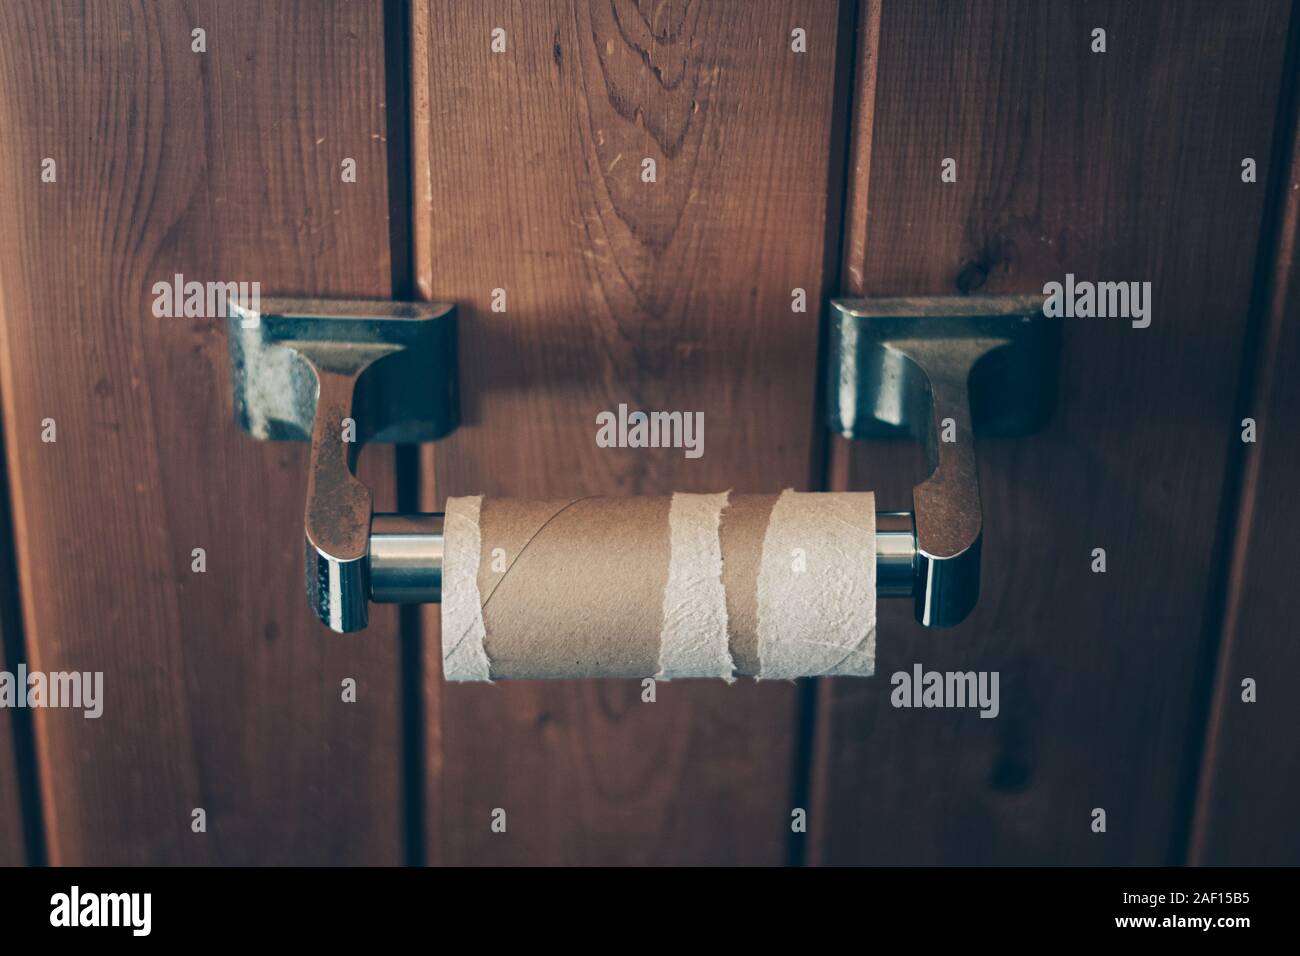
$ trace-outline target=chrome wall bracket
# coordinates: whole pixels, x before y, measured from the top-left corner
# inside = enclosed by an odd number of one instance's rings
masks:
[[[928,626],[951,626],[966,618],[979,597],[982,515],[973,436],[1017,436],[1034,432],[1049,419],[1055,406],[1060,323],[1042,315],[1043,296],[1029,296],[896,298],[836,300],[830,303],[823,404],[830,429],[847,437],[869,439],[911,437],[925,444],[932,474],[913,490],[916,556],[914,594],[917,621]]]
[[[364,442],[418,442],[436,439],[452,431],[459,422],[456,311],[453,305],[373,301],[265,299],[254,309],[232,302],[228,309],[228,335],[235,417],[240,426],[261,440],[311,440],[305,515],[306,588],[311,605],[321,620],[336,632],[354,631],[366,627],[371,587],[369,561],[374,496],[353,470]]]

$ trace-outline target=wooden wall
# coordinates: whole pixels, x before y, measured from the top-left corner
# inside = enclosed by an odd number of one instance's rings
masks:
[[[1300,862],[1292,673],[1297,456],[1288,435],[1300,398],[1287,373],[1300,355],[1294,261],[1300,163],[1294,158],[1297,10],[1286,0],[1162,4],[920,0],[630,0],[76,3],[18,0],[0,7],[0,387],[16,594],[4,602],[5,666],[105,671],[105,716],[33,711],[31,729],[0,709],[0,865],[28,860],[24,831],[52,863],[1130,863]],[[815,406],[820,303],[831,294],[1031,292],[1068,271],[1082,278],[1153,281],[1152,327],[1067,320],[1058,415],[1037,437],[979,445],[986,528],[984,590],[972,620],[950,633],[920,630],[903,604],[882,604],[878,678],[791,684],[661,682],[650,705],[634,681],[444,685],[435,615],[376,609],[364,635],[331,636],[302,607],[300,536],[306,448],[256,443],[232,426],[222,324],[152,315],[152,283],[172,277],[261,280],[264,295],[415,296],[460,304],[465,427],[419,455],[370,448],[363,466],[381,508],[474,493],[532,496],[835,487],[878,490],[883,506],[907,507],[921,468],[915,447],[824,441]],[[914,664],[1001,672],[1001,716],[890,708],[888,674]],[[594,415],[620,405],[705,412],[705,456],[595,448]],[[1259,679],[1259,704],[1240,702],[1241,677]],[[1259,420],[1259,443],[1239,442],[1245,414]],[[790,832],[794,806],[809,809],[810,833]],[[1107,809],[1108,833],[1090,831],[1092,808]],[[1107,29],[1107,53],[1089,51],[1093,28]],[[1258,159],[1258,183],[1241,182],[1245,156]],[[1107,573],[1090,572],[1093,548],[1107,549]],[[359,682],[358,703],[341,702],[345,677]],[[507,834],[490,832],[494,809],[508,811]],[[794,27],[807,31],[808,53],[789,49]],[[192,548],[206,548],[207,572],[191,572]],[[193,808],[207,810],[207,833],[191,832]],[[806,290],[809,312],[791,311],[792,289]],[[43,419],[57,421],[57,443],[41,442]],[[44,158],[57,160],[57,182],[41,182]],[[191,50],[193,28],[206,29],[206,53]]]
[[[19,785],[19,766],[16,753],[17,729],[13,715],[7,710],[0,710],[0,866],[16,866],[28,862],[28,854],[24,831],[24,818]],[[7,654],[0,654],[0,670],[14,671],[16,665]]]
[[[868,185],[849,230],[846,289],[871,295],[1031,292],[1071,271],[1081,279],[1150,279],[1155,303],[1149,329],[1114,320],[1065,320],[1059,413],[1044,431],[1028,440],[983,441],[978,452],[985,524],[982,599],[970,619],[953,633],[922,630],[901,607],[883,610],[879,671],[997,669],[1004,706],[997,720],[973,720],[967,711],[894,710],[888,681],[827,681],[820,690],[815,859],[831,863],[1163,863],[1182,855],[1180,824],[1201,743],[1206,671],[1217,640],[1215,583],[1228,567],[1221,507],[1240,432],[1233,416],[1248,336],[1255,256],[1269,183],[1286,171],[1268,169],[1287,35],[1288,5],[980,3],[970,9],[939,1],[882,4],[877,35],[863,42],[874,65],[874,98],[858,100],[857,134],[871,125]],[[881,487],[902,506],[915,473],[875,445],[837,445],[836,478],[852,487]],[[1260,159],[1260,184],[1243,184],[1240,162],[1247,155]],[[946,156],[957,160],[957,183],[941,183],[938,168]],[[1090,52],[1092,27],[1107,28],[1107,53]],[[1092,833],[1092,809],[1107,810],[1107,834]],[[1092,550],[1106,549],[1108,572],[1092,574]]]
[[[1234,537],[1228,570],[1222,639],[1190,857],[1192,862],[1213,865],[1295,865],[1300,857],[1300,820],[1296,812],[1300,757],[1294,731],[1300,724],[1300,696],[1293,692],[1294,676],[1300,669],[1300,646],[1295,639],[1297,557],[1295,549],[1300,520],[1295,494],[1300,487],[1300,451],[1294,438],[1300,417],[1300,383],[1293,371],[1300,367],[1300,272],[1296,258],[1300,236],[1300,140],[1297,136],[1297,90],[1293,84],[1283,101],[1277,132],[1278,146],[1274,177],[1279,198],[1261,250],[1260,321],[1237,422],[1254,418],[1258,441],[1242,446],[1240,491],[1234,512]],[[1254,702],[1246,702],[1246,680],[1254,682]],[[1300,24],[1292,23],[1293,44]]]
[[[22,790],[25,784],[29,796],[34,790],[34,777],[19,758],[20,747],[30,747],[30,727],[23,721],[28,712],[2,708],[0,712],[0,866],[15,866],[30,862],[39,864],[40,842],[28,840],[26,831],[29,826],[37,826],[36,814],[24,811]],[[24,656],[17,602],[17,571],[12,550],[12,534],[8,505],[9,500],[5,470],[0,459],[0,671],[13,674]],[[0,423],[0,438],[4,432]],[[32,859],[33,848],[37,858]]]
[[[837,73],[847,68],[836,5],[806,0],[667,5],[539,3],[523,7],[505,0],[471,5],[415,4],[417,264],[421,295],[461,304],[466,425],[432,451],[427,501],[464,493],[556,498],[572,492],[624,494],[807,487],[819,440],[812,428],[818,330],[816,311],[791,312],[792,288],[820,300],[835,245],[827,211],[838,204],[842,162],[835,136]],[[434,619],[429,643],[430,805],[438,815],[429,858],[441,862],[782,862],[787,858],[791,801],[796,784],[799,690],[793,685],[660,683],[655,704],[641,703],[639,682],[512,683],[489,689],[442,685]],[[704,412],[705,455],[596,448],[596,415],[627,406]],[[808,29],[818,55],[793,55],[786,38],[796,24]],[[495,26],[506,29],[509,56],[462,38],[488,37]],[[513,814],[504,840],[487,827],[496,806]],[[489,308],[495,288],[506,290],[506,312]],[[655,183],[641,181],[645,158],[657,163]]]
[[[35,670],[104,671],[106,703],[100,720],[53,708],[33,713],[49,858],[52,863],[386,863],[403,859],[396,613],[382,609],[363,639],[332,637],[301,606],[301,502],[305,483],[306,447],[255,443],[232,425],[225,337],[220,321],[154,317],[152,284],[181,272],[186,278],[261,281],[264,294],[389,295],[382,15],[378,4],[140,3],[33,2],[0,4],[0,250],[0,346],[6,447],[27,659]],[[379,495],[392,499],[391,452],[371,455]],[[339,685],[348,676],[359,682],[358,704],[343,705]],[[342,183],[339,163],[356,158],[358,182]],[[193,28],[206,29],[207,53],[191,52]],[[191,832],[192,809],[206,810],[207,833]],[[195,547],[206,549],[207,573],[191,572]],[[44,157],[55,158],[57,182],[41,182]],[[57,442],[41,442],[42,420],[55,419]]]

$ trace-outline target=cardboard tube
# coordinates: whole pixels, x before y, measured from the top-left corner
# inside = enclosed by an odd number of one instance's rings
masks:
[[[444,673],[448,680],[610,677],[787,678],[828,674],[872,674],[875,665],[875,503],[871,493],[799,493],[788,490],[780,495],[675,495],[671,497],[587,498],[541,501],[477,498],[448,500],[442,601]]]

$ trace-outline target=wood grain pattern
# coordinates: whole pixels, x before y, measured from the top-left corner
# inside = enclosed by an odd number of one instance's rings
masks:
[[[1270,178],[1271,194],[1281,201],[1265,308],[1265,324],[1246,415],[1256,420],[1257,442],[1244,444],[1244,473],[1223,629],[1223,641],[1190,855],[1198,865],[1300,865],[1300,752],[1294,736],[1300,725],[1300,696],[1293,691],[1293,676],[1300,671],[1300,643],[1295,640],[1295,623],[1300,617],[1300,600],[1296,587],[1296,542],[1300,534],[1300,455],[1295,425],[1300,419],[1300,383],[1293,371],[1300,366],[1300,138],[1296,133],[1300,83],[1292,72],[1288,115],[1278,120],[1289,124],[1290,150]],[[1242,701],[1244,679],[1256,681],[1256,702]]]
[[[7,450],[30,665],[41,670],[104,671],[106,701],[99,721],[61,709],[35,714],[51,862],[64,864],[179,863],[383,863],[402,858],[396,615],[377,612],[366,635],[341,639],[313,622],[303,605],[301,537],[306,447],[256,443],[232,425],[225,339],[221,320],[153,317],[151,284],[180,273],[193,280],[260,280],[263,293],[385,297],[389,290],[382,16],[379,3],[42,3],[0,5],[0,285],[3,297],[0,345]],[[392,491],[391,452],[373,452],[368,478],[384,500]],[[207,549],[207,573],[191,573],[191,548]],[[342,704],[340,682],[355,677],[359,702]],[[357,159],[357,183],[341,182],[342,158]],[[57,160],[57,183],[40,181],[42,158]],[[190,832],[194,807],[207,811],[207,834]],[[40,441],[44,418],[57,421],[57,443]],[[193,28],[206,29],[207,53],[191,51]]]
[[[813,825],[816,861],[831,863],[1161,863],[1181,855],[1176,824],[1200,741],[1196,728],[1211,636],[1207,607],[1213,576],[1223,571],[1218,522],[1229,444],[1239,438],[1232,419],[1265,188],[1240,181],[1241,158],[1269,155],[1288,15],[1287,3],[1087,4],[885,2],[882,8],[873,116],[855,120],[872,128],[869,197],[845,244],[850,291],[881,295],[1037,291],[1050,279],[1151,280],[1155,311],[1147,330],[1116,319],[1066,320],[1059,413],[1047,429],[1032,439],[981,443],[979,451],[985,522],[983,592],[974,616],[953,632],[926,632],[909,621],[909,609],[882,605],[877,681],[830,681],[821,700]],[[970,711],[893,709],[888,676],[917,662],[936,670],[998,670],[1002,713],[989,721]],[[886,444],[839,447],[841,481],[882,492],[885,504],[906,505],[913,473]],[[1090,53],[1091,30],[1108,31],[1108,53]],[[939,181],[945,156],[958,161],[958,182]],[[1108,573],[1089,571],[1095,547],[1107,549]],[[1108,810],[1106,834],[1089,829],[1095,807]]]
[[[818,309],[826,272],[828,185],[842,174],[833,128],[842,8],[822,2],[552,2],[523,5],[495,1],[468,5],[417,2],[414,9],[416,261],[422,295],[460,302],[466,424],[433,452],[425,502],[433,508],[447,495],[551,496],[806,488],[816,445],[812,426]],[[433,862],[647,862],[778,863],[787,859],[795,765],[797,698],[794,685],[659,683],[656,704],[641,703],[638,682],[505,683],[494,687],[442,685],[435,618],[429,617],[429,857]],[[703,411],[705,455],[687,460],[680,449],[634,450],[595,447],[596,414],[624,403],[632,409]],[[807,29],[809,53],[791,53],[790,32]],[[507,809],[508,833],[490,833],[490,813]],[[790,311],[794,288],[807,290],[808,313]],[[491,30],[506,30],[507,52],[491,53]],[[507,312],[490,311],[495,288],[506,289]],[[657,163],[657,183],[641,181],[645,158]]]

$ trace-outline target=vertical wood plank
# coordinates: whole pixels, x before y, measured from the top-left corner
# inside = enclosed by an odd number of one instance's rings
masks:
[[[18,866],[28,861],[24,839],[24,818],[19,789],[19,772],[15,745],[15,722],[10,710],[0,708],[0,866]],[[0,670],[14,671],[14,666],[4,651],[5,644],[0,640]]]
[[[0,866],[19,866],[26,862],[26,854],[23,836],[23,818],[18,788],[17,766],[12,743],[12,718],[7,714],[0,714],[0,730],[5,736],[0,742]]]
[[[494,0],[471,5],[416,2],[414,16],[417,271],[423,296],[460,302],[465,425],[432,453],[428,503],[463,494],[538,496],[807,488],[815,444],[812,430],[818,307],[824,284],[829,183],[843,175],[833,136],[841,7],[822,2],[557,2],[518,4]],[[642,703],[638,682],[504,683],[498,686],[446,686],[440,681],[436,618],[430,617],[429,677],[430,860],[450,863],[781,862],[787,858],[794,770],[797,688],[788,684],[659,682],[656,703]],[[680,449],[602,449],[595,445],[596,415],[624,403],[631,409],[703,411],[705,455],[687,460]],[[791,30],[806,29],[809,53],[791,52]],[[489,831],[494,808],[507,810],[507,833]],[[791,312],[793,289],[807,290],[808,312]],[[491,52],[492,30],[505,29],[506,53]],[[505,289],[507,311],[491,311],[493,289]],[[658,166],[655,184],[640,178],[645,158]]]
[[[29,859],[31,847],[26,840],[26,828],[35,827],[38,822],[27,818],[22,795],[25,787],[30,795],[33,790],[32,781],[21,775],[32,774],[30,746],[30,729],[13,710],[3,706],[0,710],[0,866],[15,866],[34,861]],[[0,458],[0,670],[16,676],[17,662],[24,658],[18,600],[7,472]],[[27,759],[25,765],[19,756],[24,747]],[[0,444],[4,427],[0,426]],[[20,743],[20,733],[26,742]]]
[[[21,594],[32,668],[104,672],[104,712],[97,721],[68,710],[37,711],[35,721],[51,862],[61,864],[184,863],[387,863],[402,859],[396,615],[384,610],[363,636],[335,637],[316,624],[303,604],[301,543],[306,447],[255,442],[233,426],[223,320],[154,317],[152,285],[178,273],[196,281],[260,281],[263,293],[386,297],[389,290],[382,16],[379,2],[267,4],[213,1],[181,4],[14,2],[0,6],[0,302],[0,365]],[[392,492],[391,452],[376,449],[367,463],[382,505]],[[357,680],[358,703],[341,702],[341,680]],[[207,833],[191,832],[191,809],[206,809]],[[206,548],[207,572],[191,572],[191,551]],[[41,182],[44,157],[57,161],[57,183]],[[41,442],[42,419],[57,422],[57,443]],[[357,182],[341,181],[342,159],[356,159]],[[206,30],[206,53],[191,50],[193,29]]]
[[[27,818],[22,796],[24,788],[31,794],[34,789],[32,781],[21,775],[33,774],[30,747],[30,727],[23,723],[17,712],[0,706],[0,866],[15,866],[30,862],[29,853],[32,848],[26,840],[25,828],[36,827],[39,822]],[[16,566],[14,562],[13,539],[7,472],[0,459],[0,670],[17,677],[17,662],[24,658],[21,634],[21,616],[18,603]],[[18,756],[25,749],[26,763]],[[20,743],[21,733],[26,744]],[[1,440],[4,427],[0,427]]]
[[[1286,110],[1277,121],[1288,130],[1290,150],[1283,144],[1282,164],[1270,174],[1270,194],[1281,202],[1265,306],[1266,318],[1246,416],[1255,419],[1257,442],[1244,444],[1244,470],[1216,687],[1190,851],[1191,862],[1212,865],[1297,865],[1300,861],[1300,752],[1294,735],[1300,726],[1300,696],[1294,692],[1294,675],[1300,672],[1300,644],[1295,640],[1294,623],[1300,616],[1296,585],[1296,543],[1300,530],[1300,450],[1295,439],[1300,413],[1300,382],[1293,373],[1300,365],[1300,138],[1296,134],[1300,84],[1292,72]],[[1255,681],[1255,702],[1243,700],[1245,679]],[[1292,23],[1292,57],[1300,26]]]
[[[1087,4],[884,2],[873,115],[855,121],[872,129],[869,193],[844,245],[857,260],[845,264],[851,290],[874,295],[1033,292],[1073,271],[1082,280],[1152,281],[1154,309],[1149,329],[1115,319],[1066,319],[1059,412],[1045,432],[1028,439],[979,443],[985,525],[983,591],[973,617],[953,632],[928,632],[911,623],[909,607],[881,606],[879,679],[867,682],[833,681],[823,688],[813,821],[817,860],[830,863],[1160,863],[1176,855],[1176,821],[1197,744],[1197,700],[1212,639],[1207,606],[1213,578],[1222,571],[1218,521],[1246,323],[1265,188],[1241,182],[1241,158],[1269,154],[1288,15],[1286,3]],[[920,661],[926,669],[999,671],[1001,713],[989,721],[968,710],[908,710],[891,707],[889,676]],[[911,455],[883,444],[837,445],[835,474],[852,487],[879,489],[884,505],[907,506],[917,470]],[[1108,573],[1091,574],[1092,549],[1106,548]],[[1107,53],[1089,51],[1095,27],[1107,30]],[[1092,833],[1092,809],[1107,809],[1107,833]],[[957,160],[958,182],[940,182],[940,163]]]

